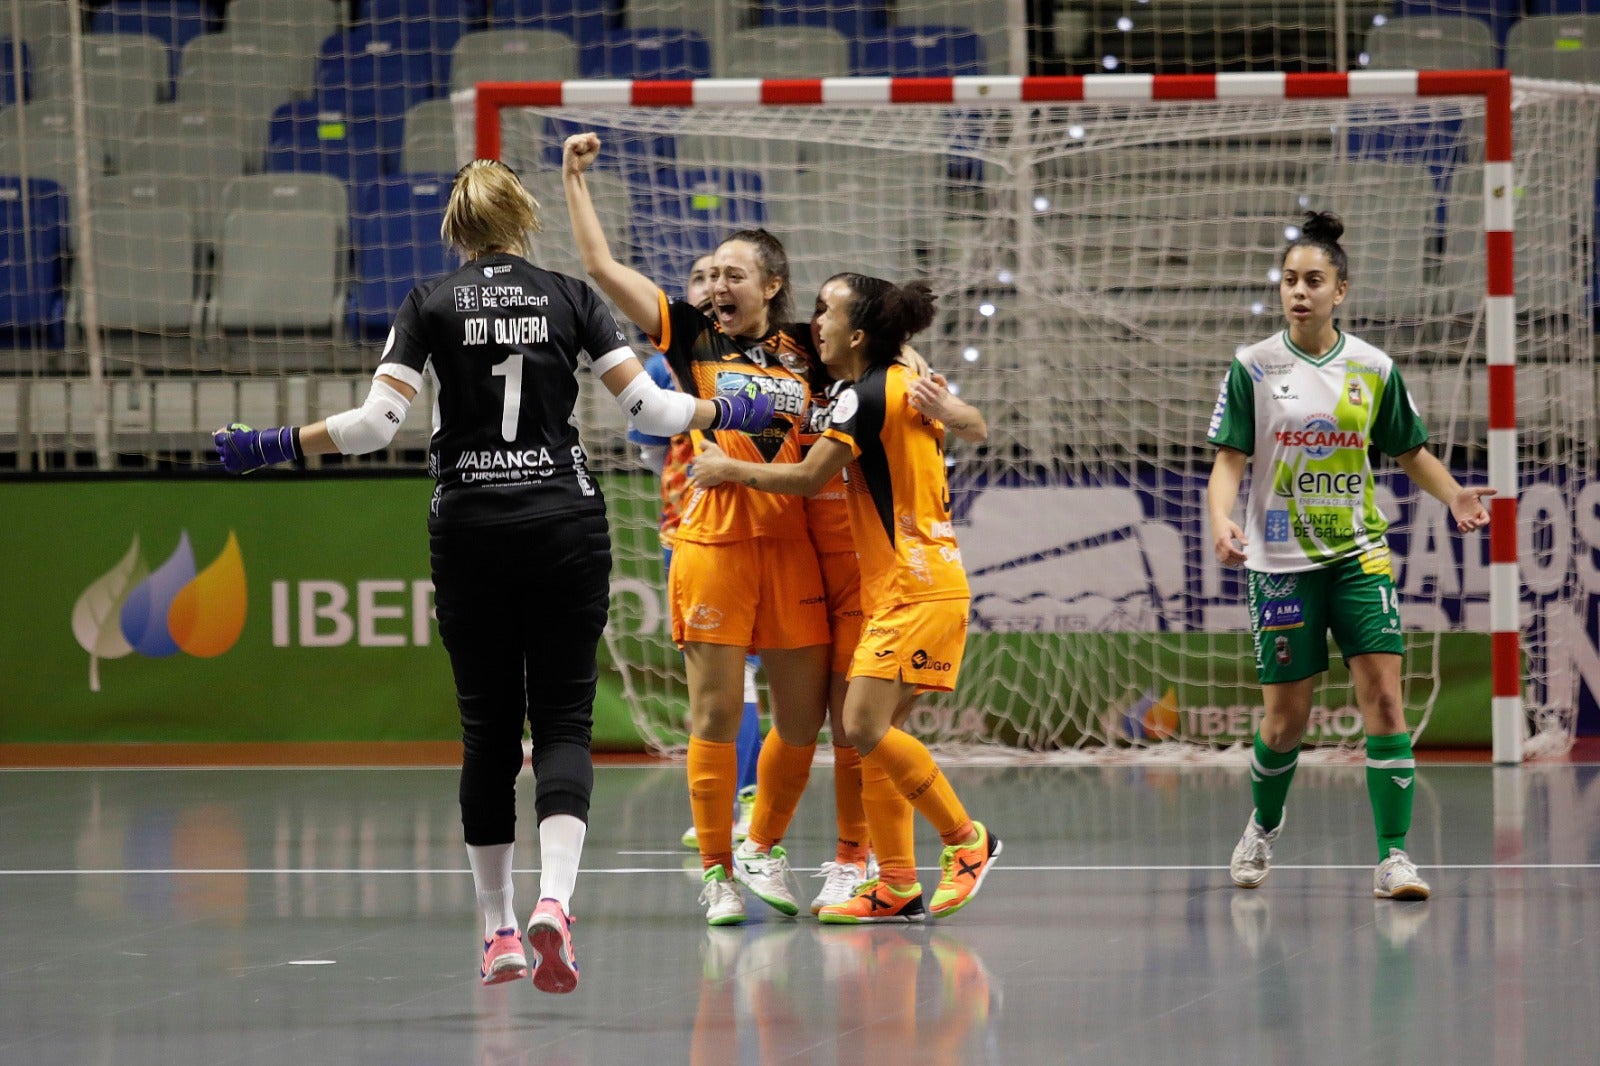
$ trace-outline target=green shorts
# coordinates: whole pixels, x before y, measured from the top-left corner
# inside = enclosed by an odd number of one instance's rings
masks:
[[[1346,661],[1364,653],[1403,653],[1403,637],[1388,547],[1380,547],[1314,570],[1285,573],[1248,572],[1248,601],[1258,677],[1262,684],[1287,683],[1320,674],[1328,669],[1328,635],[1330,631]]]

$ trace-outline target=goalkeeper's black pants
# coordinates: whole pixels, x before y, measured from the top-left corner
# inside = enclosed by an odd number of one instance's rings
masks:
[[[586,821],[594,781],[590,746],[597,675],[596,654],[608,614],[611,553],[605,516],[564,516],[513,525],[434,533],[430,547],[436,610],[442,640],[452,663],[464,743],[459,795],[466,844],[477,847],[514,841],[516,778],[521,768],[524,723],[531,736],[537,819],[567,813]]]

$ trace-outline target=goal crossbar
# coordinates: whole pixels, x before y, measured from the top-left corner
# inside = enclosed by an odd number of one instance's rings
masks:
[[[1368,70],[1343,73],[1226,73],[1211,75],[1116,74],[1049,77],[986,76],[931,78],[706,79],[667,81],[593,80],[527,83],[486,82],[475,85],[475,151],[478,158],[501,158],[501,109],[523,107],[722,108],[903,105],[988,106],[1070,103],[1145,103],[1167,101],[1361,100],[1375,102],[1433,97],[1478,97],[1484,104],[1483,220],[1486,286],[1484,314],[1488,409],[1487,473],[1498,494],[1490,500],[1490,631],[1492,651],[1492,750],[1495,763],[1520,763],[1525,730],[1519,624],[1517,428],[1515,415],[1516,331],[1513,245],[1515,188],[1512,159],[1512,80],[1505,70],[1443,71]]]

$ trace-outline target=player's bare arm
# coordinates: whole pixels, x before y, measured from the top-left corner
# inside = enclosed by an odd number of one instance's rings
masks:
[[[768,464],[751,462],[730,458],[713,443],[708,443],[695,458],[689,470],[691,482],[698,488],[705,489],[732,482],[773,494],[813,496],[848,464],[851,458],[851,449],[840,441],[824,438],[810,449],[802,462]]]
[[[1423,445],[1398,457],[1397,462],[1416,485],[1448,506],[1460,533],[1469,533],[1488,525],[1491,516],[1482,501],[1486,497],[1496,495],[1498,490],[1487,487],[1462,487],[1444,464]]]
[[[1238,495],[1248,457],[1243,452],[1227,447],[1219,447],[1207,488],[1208,511],[1215,555],[1224,566],[1235,567],[1243,565],[1246,558],[1244,549],[1247,544],[1243,530],[1231,518]]]
[[[564,143],[562,175],[572,229],[585,271],[627,317],[654,339],[662,335],[661,302],[657,284],[613,257],[588,191],[585,173],[599,156],[601,142],[593,132],[570,135]]]
[[[950,391],[948,380],[942,375],[932,371],[912,382],[909,391],[910,402],[921,414],[941,421],[948,432],[969,443],[983,443],[988,437],[987,425],[981,413],[972,405],[958,398]]]

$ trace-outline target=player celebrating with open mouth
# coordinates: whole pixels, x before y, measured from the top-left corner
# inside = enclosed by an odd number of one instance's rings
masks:
[[[971,818],[925,746],[900,727],[919,692],[953,690],[964,652],[970,593],[953,532],[943,452],[945,426],[915,407],[916,374],[899,360],[902,344],[932,323],[934,294],[920,282],[901,288],[881,279],[850,273],[832,278],[821,291],[816,326],[820,358],[834,377],[849,383],[834,400],[830,425],[802,462],[759,464],[732,459],[713,447],[706,447],[693,464],[692,481],[707,488],[730,483],[770,493],[810,496],[848,465],[848,507],[861,573],[862,632],[851,666],[843,716],[848,741],[859,751],[865,772],[883,774],[898,792],[891,802],[877,802],[870,788],[864,795],[865,812],[880,865],[879,878],[865,882],[850,899],[820,908],[819,919],[826,923],[913,922],[953,914],[974,898],[1001,850],[1000,840]],[[927,904],[916,874],[911,823],[900,816],[906,801],[931,822],[944,842],[940,882]]]

